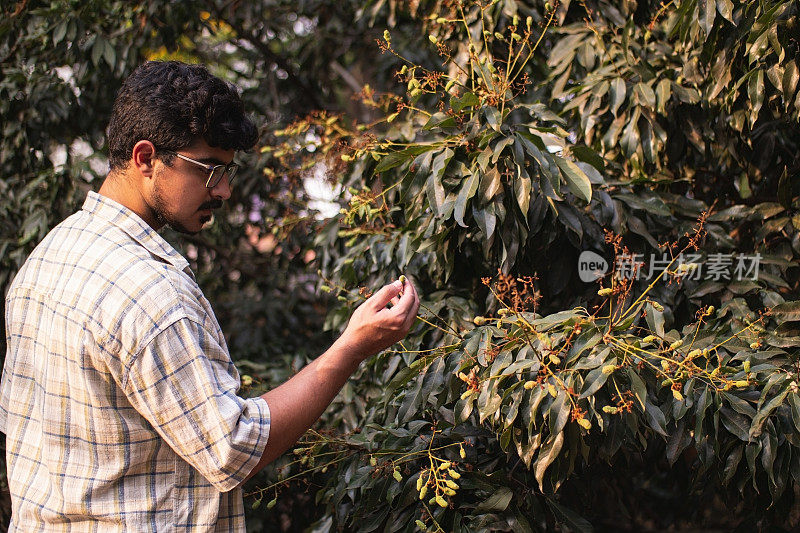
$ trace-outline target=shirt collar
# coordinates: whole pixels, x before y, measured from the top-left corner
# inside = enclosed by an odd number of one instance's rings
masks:
[[[122,230],[156,257],[186,272],[194,279],[187,260],[168,243],[163,237],[132,210],[107,197],[90,190],[82,207],[83,210],[108,222]]]

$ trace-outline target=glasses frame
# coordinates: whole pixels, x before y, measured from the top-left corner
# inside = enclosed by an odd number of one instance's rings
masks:
[[[237,172],[240,168],[238,164],[233,162],[226,164],[213,165],[201,162],[174,151],[168,150],[161,150],[162,152],[173,155],[181,159],[194,164],[203,168],[210,172],[204,186],[208,189],[212,189],[217,186],[222,179],[227,176],[229,186],[230,186]],[[215,179],[215,172],[219,172],[218,176]]]

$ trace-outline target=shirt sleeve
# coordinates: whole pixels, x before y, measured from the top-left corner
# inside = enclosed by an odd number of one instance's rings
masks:
[[[186,317],[175,322],[155,336],[129,363],[121,384],[133,407],[148,420],[173,450],[222,492],[233,489],[247,477],[262,456],[268,439],[270,427],[270,412],[266,401],[261,398],[244,399],[238,396],[239,377],[227,351],[199,324]]]

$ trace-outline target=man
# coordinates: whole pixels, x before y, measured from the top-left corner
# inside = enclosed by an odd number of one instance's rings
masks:
[[[90,192],[81,211],[61,222],[36,248],[13,281],[6,299],[8,353],[0,387],[0,428],[7,436],[8,481],[12,499],[12,531],[242,531],[244,524],[241,483],[286,450],[314,423],[361,361],[405,337],[420,304],[413,285],[398,281],[383,287],[354,312],[345,331],[325,353],[285,383],[258,398],[244,399],[236,394],[241,382],[213,312],[184,259],[155,231],[167,224],[181,232],[197,233],[230,194],[230,181],[236,172],[235,151],[251,148],[257,139],[255,126],[245,116],[236,90],[201,67],[174,62],[149,62],[135,70],[118,92],[108,130],[110,171],[98,193]]]

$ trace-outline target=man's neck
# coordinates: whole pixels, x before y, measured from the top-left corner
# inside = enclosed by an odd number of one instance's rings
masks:
[[[106,177],[98,192],[100,194],[130,209],[142,218],[145,222],[156,230],[160,229],[160,225],[152,215],[152,212],[139,191],[135,188],[131,182],[131,178],[123,172],[110,172]]]

